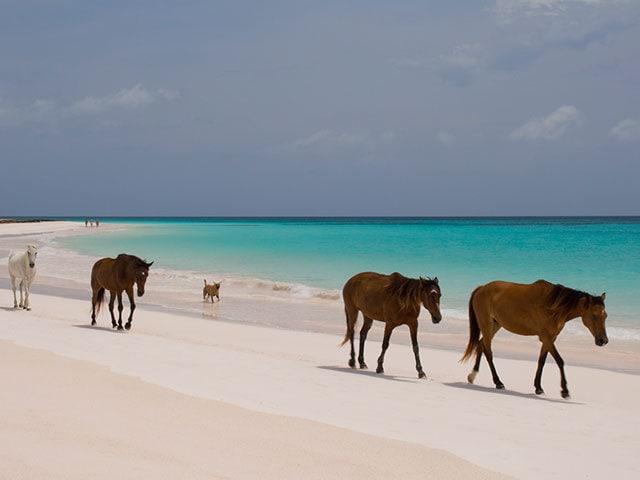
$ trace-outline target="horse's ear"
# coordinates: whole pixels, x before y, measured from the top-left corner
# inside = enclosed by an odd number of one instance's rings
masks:
[[[439,284],[438,279],[436,276],[433,281],[434,281],[435,284]]]
[[[149,263],[146,263],[147,268],[151,267],[153,265],[154,261],[153,261]]]
[[[606,293],[603,292],[601,296],[601,299],[604,301],[606,297]]]

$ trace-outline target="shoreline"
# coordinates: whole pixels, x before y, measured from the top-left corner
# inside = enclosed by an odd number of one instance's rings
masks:
[[[205,478],[195,466],[204,460],[157,445],[149,416],[136,417],[137,407],[107,424],[130,421],[139,436],[132,440],[125,429],[110,431],[107,445],[132,444],[134,452],[106,453],[101,432],[85,445],[68,439],[90,435],[83,425],[92,425],[109,407],[105,405],[97,417],[88,400],[86,410],[74,408],[73,397],[48,406],[46,398],[56,398],[65,389],[57,381],[71,382],[69,395],[88,399],[87,370],[101,369],[107,399],[119,394],[118,381],[128,382],[137,403],[159,412],[165,395],[180,395],[169,402],[179,408],[166,410],[153,420],[166,434],[201,446],[217,461],[208,465],[207,478],[247,478],[246,471],[261,472],[261,461],[279,468],[267,471],[262,478],[297,478],[308,469],[310,478],[326,478],[340,468],[351,468],[349,478],[389,478],[387,466],[407,469],[404,478],[503,478],[499,472],[518,478],[557,478],[613,475],[619,478],[634,478],[639,472],[633,452],[640,448],[640,422],[634,412],[640,399],[640,375],[580,365],[590,359],[609,359],[612,365],[640,365],[638,354],[596,348],[586,336],[573,343],[560,337],[558,347],[565,360],[572,400],[560,398],[558,368],[548,360],[542,381],[547,395],[535,396],[532,385],[539,344],[536,339],[511,335],[496,339],[495,362],[507,390],[494,390],[485,361],[474,386],[465,382],[471,363],[459,364],[464,336],[452,335],[425,321],[419,333],[420,353],[429,380],[417,380],[406,328],[395,332],[385,361],[385,375],[347,368],[348,347],[337,348],[344,335],[344,313],[334,304],[326,331],[317,331],[318,322],[327,321],[327,308],[224,296],[220,304],[203,302],[197,289],[187,301],[197,306],[190,312],[156,306],[157,299],[166,294],[159,284],[147,283],[147,293],[138,302],[131,332],[113,331],[105,308],[94,328],[89,325],[88,283],[74,281],[52,249],[47,251],[51,265],[39,269],[31,296],[32,312],[10,309],[11,290],[0,282],[0,297],[7,299],[0,307],[0,346],[7,371],[16,371],[19,379],[3,392],[15,420],[10,429],[0,426],[0,432],[18,440],[10,445],[6,465],[37,477],[43,466],[28,456],[34,443],[44,452],[53,478],[85,478],[82,464],[69,473],[65,455],[55,458],[62,440],[74,455],[95,459],[105,470],[124,465],[153,471],[170,479],[175,455],[191,467],[190,478]],[[279,316],[306,316],[296,330],[265,324],[258,320]],[[372,366],[380,350],[381,324],[371,330],[365,356]],[[86,229],[76,224],[50,225],[45,230],[56,235]],[[43,399],[37,407],[29,384],[39,377],[50,378],[36,397]],[[195,427],[212,419],[227,419],[232,430]],[[13,235],[36,235],[24,225],[13,225]],[[387,457],[376,453],[376,441],[389,441]],[[344,445],[345,457],[326,451],[326,445]],[[194,429],[185,431],[171,419],[176,416]],[[140,445],[151,442],[151,457],[140,452]],[[34,425],[29,419],[35,407],[42,422]],[[265,438],[263,421],[277,424]],[[46,370],[57,362],[67,362],[65,368]],[[292,463],[301,450],[310,456]],[[55,436],[41,429],[55,424]],[[264,442],[280,446],[264,451]],[[245,416],[255,420],[239,426]],[[248,459],[243,467],[238,456]],[[605,444],[606,456],[598,454]]]
[[[193,272],[163,269],[154,267],[151,272],[146,294],[140,303],[159,312],[168,312],[192,317],[263,326],[295,331],[338,335],[341,341],[345,332],[343,305],[341,300],[294,298],[275,281],[276,289],[267,298],[262,291],[245,291],[245,286],[237,287],[233,279],[225,279],[221,293],[223,301],[214,305],[201,300],[201,277]],[[640,375],[640,341],[634,339],[618,338],[610,331],[617,329],[608,325],[610,343],[605,347],[595,347],[593,340],[579,318],[569,322],[558,338],[556,344],[568,367],[574,365]],[[89,274],[94,258],[61,250],[62,259],[56,247],[48,247],[41,253],[37,277],[32,288],[32,292],[78,299],[84,298],[90,304]],[[0,258],[9,252],[6,246],[15,244],[21,236],[30,241],[44,234],[55,237],[73,235],[98,235],[103,232],[118,231],[131,225],[105,223],[99,227],[87,228],[83,222],[58,221],[45,224],[26,224],[0,225]],[[462,355],[468,339],[468,320],[449,316],[445,305],[441,325],[432,325],[425,312],[421,311],[418,339],[422,349],[443,349]],[[494,340],[494,356],[501,358],[536,362],[541,344],[536,337],[517,336],[502,329]],[[400,326],[392,335],[391,344],[410,345],[408,330]],[[382,322],[375,322],[368,339],[382,341]],[[10,290],[10,283],[5,271],[0,277],[0,288]],[[60,261],[68,262],[68,254],[74,255],[70,266],[61,268]],[[180,283],[178,292],[174,291],[176,280]],[[83,280],[79,282],[78,271],[82,271]],[[360,317],[357,328],[363,323]]]

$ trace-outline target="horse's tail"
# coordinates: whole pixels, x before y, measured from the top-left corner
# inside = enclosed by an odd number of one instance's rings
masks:
[[[469,314],[469,340],[465,351],[460,361],[463,362],[467,361],[474,353],[479,343],[480,335],[480,329],[478,323],[476,314],[473,305],[473,299],[480,287],[477,287],[471,295],[468,308]]]
[[[98,291],[96,298],[95,308],[95,312],[96,316],[98,316],[102,305],[104,301],[105,293],[105,288],[100,288]]]

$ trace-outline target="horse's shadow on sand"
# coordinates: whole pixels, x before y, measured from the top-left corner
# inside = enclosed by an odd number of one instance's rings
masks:
[[[106,327],[97,325],[78,324],[79,325],[73,325],[73,327],[78,328],[89,330],[93,330],[102,332],[106,332],[114,334],[121,334],[127,332],[124,330],[118,330],[110,327]]]
[[[25,310],[23,308],[11,307],[0,307],[0,310],[9,311],[11,312],[16,311],[21,311]]]
[[[570,399],[561,399],[549,398],[543,395],[537,395],[533,393],[524,393],[505,389],[503,390],[497,389],[493,387],[487,387],[474,384],[470,384],[465,382],[450,382],[442,384],[448,387],[497,395],[505,395],[520,398],[538,401],[542,401],[554,403],[565,404],[583,405],[583,403],[573,401]]]
[[[418,379],[410,379],[406,377],[399,377],[391,375],[385,374],[379,374],[374,371],[365,369],[358,369],[349,367],[327,366],[318,366],[319,369],[337,372],[350,374],[355,375],[363,375],[376,378],[381,379],[398,382],[411,383],[418,381]]]

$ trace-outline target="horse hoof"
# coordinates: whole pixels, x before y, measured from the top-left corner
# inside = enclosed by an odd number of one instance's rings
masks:
[[[535,392],[537,396],[538,395],[544,394],[544,390],[541,388],[536,388]]]
[[[355,368],[356,365],[355,360],[351,359],[348,363],[351,368]]]
[[[382,374],[384,373],[384,369],[382,367],[378,367],[376,370],[377,375],[378,374]]]
[[[126,330],[130,330],[131,326],[131,325],[132,324],[129,323],[125,324],[125,328]]]
[[[122,331],[123,329],[122,325],[118,325],[117,328],[118,331]]]
[[[564,399],[569,399],[571,398],[568,390],[566,391],[561,391],[561,394]]]
[[[359,367],[361,368],[359,369],[368,369],[368,367],[366,363],[362,362]]]
[[[25,307],[26,312],[27,311],[31,311],[31,308],[29,307]]]
[[[419,379],[426,378],[427,378],[426,374],[423,372],[419,372],[418,377]]]
[[[94,325],[96,325],[96,321],[94,320],[92,320],[91,323],[92,327]]]
[[[500,383],[498,384],[496,384],[496,389],[502,390],[506,389],[505,388],[504,384]]]

